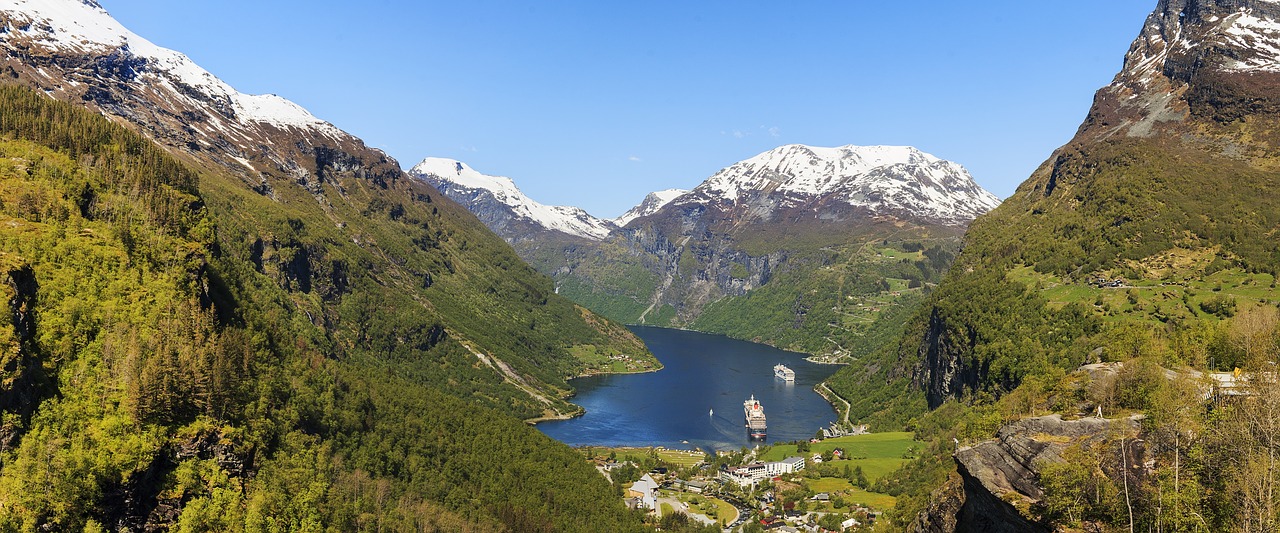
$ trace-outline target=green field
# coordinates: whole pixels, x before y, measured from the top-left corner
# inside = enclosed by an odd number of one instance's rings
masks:
[[[1101,288],[1079,281],[1065,281],[1056,275],[1036,272],[1030,267],[1013,268],[1005,274],[1007,279],[1037,288],[1052,308],[1059,309],[1071,303],[1084,304],[1100,313],[1106,322],[1135,319],[1164,322],[1173,319],[1204,319],[1215,320],[1226,317],[1209,312],[1215,300],[1228,301],[1236,311],[1252,306],[1274,304],[1278,294],[1275,285],[1275,278],[1269,273],[1250,273],[1237,268],[1227,268],[1207,275],[1195,274],[1166,274],[1164,279],[1126,279],[1123,287]]]
[[[569,349],[570,354],[583,363],[585,367],[584,373],[632,373],[652,371],[659,369],[661,365],[637,352],[629,354],[615,348],[601,347],[591,344],[581,344],[573,346]]]
[[[816,492],[827,492],[831,493],[848,491],[855,488],[849,480],[842,478],[821,478],[816,480],[812,480],[807,483],[810,489]]]
[[[853,487],[843,495],[847,503],[854,503],[863,505],[873,509],[884,510],[891,509],[896,505],[897,499],[893,496],[886,494],[871,492],[855,487]]]
[[[918,444],[914,439],[914,434],[907,432],[885,432],[828,439],[810,445],[810,450],[801,454],[808,461],[814,453],[819,454],[839,448],[844,450],[848,459],[833,460],[819,464],[806,464],[806,470],[823,472],[826,476],[815,479],[805,479],[801,482],[813,493],[825,492],[843,499],[846,507],[835,508],[828,504],[821,504],[825,511],[847,512],[849,507],[860,505],[882,510],[893,508],[897,499],[890,495],[871,492],[857,487],[847,478],[848,472],[860,467],[868,482],[874,483],[878,479],[895,471],[908,462],[906,458]],[[774,461],[796,455],[796,445],[774,445],[760,457],[762,461]]]
[[[723,524],[730,523],[736,519],[738,514],[737,509],[730,504],[722,500],[715,498],[685,493],[680,493],[677,498],[681,501],[689,504],[689,512],[695,514],[706,516]]]
[[[578,449],[583,453],[595,457],[607,457],[610,453],[614,453],[617,461],[632,461],[639,463],[648,458],[652,453],[656,453],[658,459],[675,466],[683,468],[693,466],[704,460],[706,456],[702,453],[697,451],[665,449],[626,447],[611,448],[607,447],[584,447]]]
[[[841,447],[850,459],[846,460],[839,460],[824,464],[842,467],[846,465],[852,468],[860,466],[869,481],[874,482],[880,477],[895,470],[907,461],[904,457],[911,448],[917,445],[911,432],[885,432],[828,439],[818,443],[810,444],[810,451],[803,454],[807,461],[814,453],[821,453]],[[774,445],[760,459],[764,461],[777,461],[789,456],[797,455],[795,444]]]

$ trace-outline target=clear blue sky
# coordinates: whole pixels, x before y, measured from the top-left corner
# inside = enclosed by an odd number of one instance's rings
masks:
[[[990,1],[809,2],[707,1],[362,1],[232,0],[189,2],[150,0],[99,0],[125,26],[160,45],[179,50],[244,93],[278,93],[396,157],[406,169],[427,155],[460,159],[483,173],[511,176],[528,195],[546,204],[582,206],[597,216],[613,217],[640,201],[647,192],[671,187],[691,188],[721,168],[779,145],[907,144],[965,165],[981,185],[1005,198],[1058,146],[1070,139],[1087,112],[1095,90],[1111,81],[1156,0]]]

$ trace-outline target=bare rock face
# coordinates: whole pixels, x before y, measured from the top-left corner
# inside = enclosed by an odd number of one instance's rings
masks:
[[[1007,532],[1050,531],[1047,526],[1038,522],[1028,510],[1045,496],[1039,484],[1040,469],[1049,464],[1062,463],[1065,449],[1082,443],[1114,440],[1125,443],[1131,465],[1143,465],[1146,452],[1137,438],[1140,416],[1121,419],[1085,418],[1074,420],[1065,420],[1057,414],[1048,416],[1029,418],[1008,424],[999,430],[995,439],[959,449],[954,456],[960,476],[963,496],[956,496],[955,491],[935,493],[933,502],[917,521],[915,531],[966,531]],[[956,511],[955,500],[963,502]]]
[[[1077,141],[1098,140],[1115,135],[1146,137],[1176,130],[1189,119],[1206,119],[1221,123],[1260,113],[1280,112],[1280,55],[1273,45],[1280,37],[1280,4],[1264,0],[1161,0],[1126,55],[1124,67],[1112,83],[1098,92],[1093,106],[1077,137]]]
[[[949,533],[957,531],[959,515],[965,503],[965,492],[963,482],[958,476],[953,475],[944,485],[933,493],[926,509],[917,516],[915,520],[907,529],[913,533]]]

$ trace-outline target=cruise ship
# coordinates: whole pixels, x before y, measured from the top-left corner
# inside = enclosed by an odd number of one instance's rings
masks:
[[[752,395],[748,400],[744,402],[744,415],[746,424],[749,434],[752,439],[764,439],[766,436],[766,418],[761,405]]]
[[[788,382],[795,382],[795,372],[791,369],[784,365],[779,364],[774,366],[775,377],[782,379]]]

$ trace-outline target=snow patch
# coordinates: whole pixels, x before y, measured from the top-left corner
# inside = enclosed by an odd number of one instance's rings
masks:
[[[967,222],[998,205],[1001,200],[977,185],[963,167],[908,146],[844,146],[831,148],[800,145],[787,145],[768,151],[719,171],[679,201],[684,203],[710,201],[728,204],[742,204],[764,195],[781,198],[783,202],[797,205],[818,198],[829,198],[876,212],[903,210],[925,217],[953,223]]]
[[[1235,16],[1230,26],[1225,31],[1227,44],[1249,51],[1244,58],[1228,66],[1229,70],[1240,71],[1257,71],[1280,72],[1280,22],[1257,17],[1250,13],[1245,12]]]
[[[548,206],[532,200],[516,187],[513,180],[507,177],[486,175],[457,160],[428,157],[409,170],[411,175],[420,177],[429,175],[466,189],[489,191],[495,199],[507,206],[518,216],[530,220],[544,228],[594,240],[604,239],[615,227],[612,223],[592,216],[580,208],[565,206]]]
[[[688,190],[680,189],[668,189],[649,193],[642,202],[612,221],[619,226],[624,226],[633,220],[645,216],[652,215],[677,198],[689,192]]]
[[[237,118],[242,124],[263,123],[281,127],[292,127],[317,130],[323,135],[336,136],[341,133],[336,127],[317,118],[300,106],[276,95],[250,95],[239,92],[196,64],[182,53],[158,46],[125,28],[96,3],[82,0],[0,0],[0,11],[11,15],[15,22],[25,20],[31,22],[23,27],[8,27],[0,40],[22,37],[49,49],[105,56],[120,53],[146,60],[139,70],[145,81],[165,86],[180,95],[188,88],[204,95],[211,101],[228,103]]]

